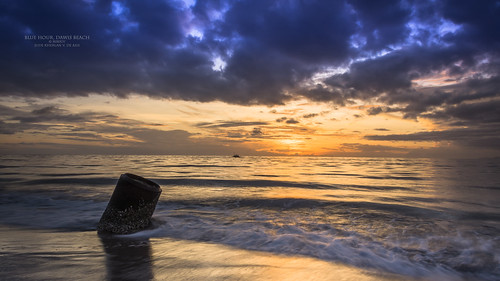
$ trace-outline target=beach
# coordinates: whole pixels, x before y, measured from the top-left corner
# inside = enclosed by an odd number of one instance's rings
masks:
[[[94,231],[78,232],[52,232],[36,229],[22,229],[4,226],[0,228],[1,259],[0,280],[403,280],[403,277],[392,274],[383,274],[337,263],[327,262],[307,257],[278,255],[264,252],[243,250],[218,244],[165,238],[140,239],[117,237],[102,239]]]
[[[500,278],[500,194],[498,174],[500,165],[498,159],[464,160],[306,157],[154,156],[64,156],[2,156],[0,168],[0,184],[0,280],[492,280]],[[153,216],[153,223],[150,228],[128,235],[97,235],[96,227],[120,175],[125,172],[137,173],[161,185],[163,191]]]

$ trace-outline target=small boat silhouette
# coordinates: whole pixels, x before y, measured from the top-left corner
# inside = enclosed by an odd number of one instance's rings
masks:
[[[240,155],[236,154],[235,153],[232,157],[236,158],[240,158]]]

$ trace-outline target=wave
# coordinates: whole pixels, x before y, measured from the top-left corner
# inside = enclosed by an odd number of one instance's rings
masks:
[[[350,213],[354,212],[364,214],[364,216],[370,215],[374,219],[383,219],[397,216],[414,217],[419,217],[424,216],[436,218],[446,217],[450,213],[445,213],[441,210],[437,210],[428,208],[411,206],[406,204],[384,203],[357,201],[346,202],[341,201],[295,198],[218,198],[187,200],[161,200],[158,205],[164,208],[171,208],[168,206],[176,206],[176,208],[186,208],[190,209],[202,207],[212,207],[220,209],[239,209],[260,210],[264,211],[269,210],[286,210],[290,211],[304,209],[327,211],[330,215]],[[469,212],[460,211],[460,215],[464,217],[472,217],[483,214],[490,219],[495,219],[500,217],[493,214]],[[453,212],[453,210],[448,211]]]
[[[166,196],[161,198],[157,206],[157,212],[166,212],[174,210],[205,210],[209,208],[220,215],[221,212],[275,212],[279,213],[284,212],[291,216],[311,212],[319,212],[324,216],[332,217],[343,216],[352,216],[375,222],[379,221],[384,222],[399,219],[405,220],[427,218],[432,218],[432,221],[448,220],[489,222],[500,225],[500,214],[493,212],[470,210],[448,209],[440,208],[438,203],[435,208],[416,206],[411,206],[416,200],[412,197],[408,200],[387,202],[363,201],[344,201],[337,199],[328,200],[297,198],[250,198],[218,197],[187,199],[170,199]],[[108,193],[98,193],[84,189],[78,189],[60,190],[56,189],[48,191],[39,190],[19,191],[15,192],[11,191],[0,194],[0,222],[25,224],[31,227],[34,223],[38,227],[57,228],[62,227],[76,229],[80,227],[87,228],[94,228],[110,197]],[[77,217],[79,221],[83,215],[93,219],[87,224],[82,224],[80,220],[76,225],[71,222]],[[435,201],[440,204],[439,199]]]
[[[78,177],[66,177],[62,178],[58,178],[40,179],[28,180],[21,183],[27,185],[94,185],[98,186],[103,185],[112,185],[117,183],[117,179],[113,178],[103,177],[90,177],[86,178]]]
[[[500,185],[498,186],[482,186],[476,185],[472,185],[468,187],[474,189],[478,189],[495,190],[500,190]]]
[[[361,178],[372,179],[379,179],[388,180],[386,179],[393,180],[403,180],[420,181],[424,179],[420,177],[406,176],[361,176]]]
[[[20,168],[24,166],[12,165],[0,165],[0,169],[15,168]]]
[[[305,183],[288,181],[270,180],[233,180],[211,179],[180,178],[174,179],[152,179],[159,184],[167,186],[172,185],[188,185],[201,187],[208,186],[236,187],[289,187],[308,188],[317,189],[332,188],[336,188],[335,186],[315,183]]]
[[[181,164],[177,165],[157,165],[153,167],[162,168],[248,168],[251,166],[245,165],[224,165],[206,164]]]
[[[167,237],[224,244],[244,249],[264,251],[288,255],[302,255],[330,261],[340,262],[355,266],[424,278],[442,276],[454,280],[466,275],[473,279],[498,279],[500,275],[500,256],[497,237],[498,229],[493,226],[468,232],[459,228],[440,228],[439,224],[422,222],[422,218],[434,218],[430,221],[441,223],[447,221],[449,215],[435,210],[407,205],[358,201],[349,202],[296,198],[213,198],[209,200],[161,200],[154,214],[155,228],[124,236],[131,238]],[[34,228],[45,228],[57,231],[95,231],[95,227],[106,206],[107,201],[83,200],[74,200],[68,197],[55,197],[42,193],[11,193],[0,195],[0,223]],[[451,215],[459,221],[467,216],[488,215],[484,214],[461,212],[462,217]],[[500,223],[500,217],[489,217]]]
[[[363,185],[345,184],[326,184],[314,182],[298,182],[294,181],[272,180],[231,180],[217,179],[195,178],[170,178],[166,179],[151,179],[161,185],[169,186],[174,185],[205,187],[219,186],[224,187],[288,187],[310,189],[353,189],[376,190],[407,190],[411,188],[402,186]]]
[[[48,177],[63,177],[82,176],[90,176],[101,175],[101,173],[41,173],[43,174],[39,174],[39,176]]]
[[[0,195],[0,224],[21,226],[31,228],[49,229],[59,231],[80,231],[95,230],[98,221],[107,203],[105,200],[100,202],[88,199],[84,200],[80,199],[63,198],[44,194],[29,194],[21,192],[11,192],[7,194]]]
[[[314,189],[323,188],[337,188],[334,186],[321,184],[271,180],[230,180],[208,179],[184,178],[170,178],[166,179],[162,178],[151,178],[149,179],[163,186],[188,186],[205,187],[210,186],[233,187],[287,187],[310,188]],[[27,185],[57,185],[62,184],[66,185],[70,184],[93,185],[111,185],[116,184],[117,179],[108,177],[69,177],[68,174],[61,174],[61,178],[57,177],[28,180],[23,181],[22,184]],[[21,179],[5,179],[10,181],[19,180]],[[78,174],[77,175],[85,176],[86,175]]]
[[[18,182],[24,180],[21,178],[0,178],[0,183],[7,183]]]
[[[352,212],[358,212],[375,219],[393,218],[398,216],[411,217],[431,217],[435,219],[445,219],[451,216],[461,220],[500,222],[500,214],[492,212],[467,211],[456,209],[433,208],[410,206],[417,201],[413,199],[394,203],[390,203],[359,201],[352,201],[348,202],[342,201],[320,200],[296,198],[280,198],[274,199],[266,198],[248,199],[226,200],[223,198],[217,198],[212,201],[189,202],[185,205],[214,206],[221,205],[234,208],[247,207],[255,209],[273,209],[288,210],[309,208],[310,209],[324,209],[333,210],[333,213]],[[427,199],[423,202],[440,202],[440,199]],[[184,204],[176,200],[175,204]]]
[[[280,214],[258,211],[243,211],[218,213],[211,207],[202,207],[192,211],[169,210],[161,212],[156,218],[156,228],[124,236],[132,238],[143,237],[169,237],[181,239],[219,243],[250,250],[256,250],[288,255],[303,255],[325,260],[345,263],[350,265],[417,277],[450,280],[458,280],[465,275],[473,279],[495,279],[500,277],[499,254],[495,250],[497,243],[494,235],[483,237],[481,241],[467,233],[456,232],[451,234],[446,232],[425,234],[400,238],[394,237],[377,238],[369,233],[364,234],[355,230],[345,230],[344,226],[335,224],[300,221],[300,217],[284,217]]]
[[[361,175],[357,174],[347,173],[337,172],[339,173],[330,172],[328,173],[301,173],[304,175],[322,175],[331,176],[329,175],[336,176],[342,176],[357,177],[361,177]]]
[[[331,172],[327,173],[302,173],[305,175],[320,175],[331,176],[341,176],[352,177],[370,179],[381,179],[388,180],[386,179],[395,180],[403,180],[418,181],[425,180],[423,179],[425,178],[406,175],[403,173],[397,173],[401,175],[402,176],[394,176],[390,175],[382,176],[369,176],[358,174],[349,173],[337,172]]]

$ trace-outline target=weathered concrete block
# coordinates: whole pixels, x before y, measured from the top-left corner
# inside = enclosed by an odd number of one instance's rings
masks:
[[[129,234],[147,228],[151,223],[151,219],[157,203],[162,191],[159,185],[142,177],[129,173],[125,173],[120,176],[110,200],[97,226],[98,233]]]

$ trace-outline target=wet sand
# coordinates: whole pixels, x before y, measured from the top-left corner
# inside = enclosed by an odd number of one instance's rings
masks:
[[[33,230],[2,226],[0,232],[0,280],[408,280],[408,277],[378,273],[344,265],[305,257],[277,255],[271,253],[243,250],[219,244],[164,238],[135,239],[120,237],[101,238],[94,231],[78,232],[52,232],[48,230]]]

